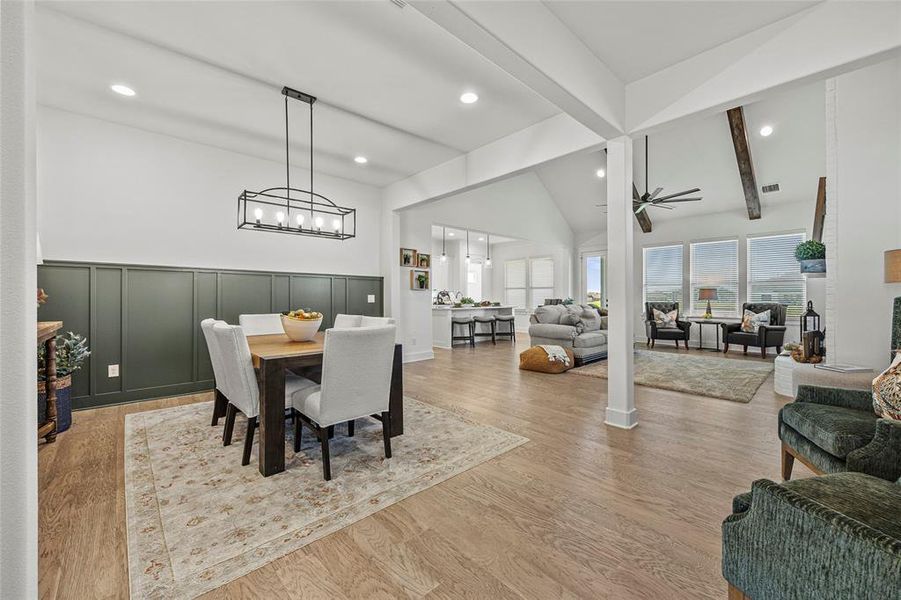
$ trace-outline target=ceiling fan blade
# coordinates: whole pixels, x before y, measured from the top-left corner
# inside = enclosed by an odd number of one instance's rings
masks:
[[[649,203],[642,203],[634,210],[634,214],[638,215],[639,214],[646,209],[649,205]]]
[[[689,202],[698,201],[702,200],[702,197],[693,197],[691,198],[681,198],[673,199],[662,201],[658,201],[657,205],[658,204],[664,204],[682,202]]]
[[[656,199],[656,203],[657,202],[674,198],[688,194],[699,192],[701,188],[692,188],[694,189],[687,190],[680,192],[661,197]]]
[[[673,210],[673,207],[670,207],[665,204],[659,204],[656,203],[649,205],[656,208],[663,208],[669,210]]]
[[[650,195],[647,200],[653,200],[659,193],[663,191],[663,187],[657,187]]]

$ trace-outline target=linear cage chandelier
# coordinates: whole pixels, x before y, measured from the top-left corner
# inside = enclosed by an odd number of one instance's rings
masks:
[[[356,210],[338,205],[325,196],[314,191],[313,134],[313,105],[318,98],[285,86],[281,92],[284,96],[285,129],[286,182],[284,187],[273,187],[258,191],[245,190],[238,196],[237,217],[237,229],[243,229],[342,240],[356,237]],[[291,188],[290,171],[289,120],[289,97],[309,105],[310,143],[309,190]]]

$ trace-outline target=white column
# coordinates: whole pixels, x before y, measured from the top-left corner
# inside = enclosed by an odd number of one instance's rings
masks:
[[[37,475],[36,330],[35,127],[34,56],[31,50],[34,5],[30,2],[0,2],[0,153],[0,421],[3,425],[0,434],[0,598],[37,598],[38,531],[37,526]]]
[[[637,412],[634,405],[633,349],[634,341],[634,290],[632,184],[632,141],[627,135],[607,141],[607,175],[608,288],[609,319],[608,332],[608,402],[605,424],[628,429],[637,426]]]

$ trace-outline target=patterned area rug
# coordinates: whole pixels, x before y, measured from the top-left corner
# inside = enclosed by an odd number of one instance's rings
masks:
[[[221,446],[222,426],[210,427],[211,402],[133,414],[126,416],[125,473],[129,576],[131,598],[191,598],[224,584],[403,499],[525,443],[528,439],[493,427],[473,423],[442,409],[405,398],[405,434],[392,439],[393,459],[384,459],[380,424],[372,419],[358,419],[355,438],[346,437],[346,427],[338,426],[331,444],[332,481],[323,481],[318,441],[305,429],[301,453],[294,454],[291,442],[286,443],[286,472],[264,479],[257,470],[257,443],[249,466],[240,467],[245,421],[239,417],[231,447]]]
[[[773,370],[773,362],[757,362],[719,357],[636,350],[634,361],[634,380],[638,385],[699,395],[746,403],[750,401],[758,389]],[[607,379],[607,362],[603,361],[570,370],[569,373]]]

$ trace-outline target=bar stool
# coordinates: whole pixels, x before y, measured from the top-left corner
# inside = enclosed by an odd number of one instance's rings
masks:
[[[494,316],[490,315],[478,315],[474,317],[474,337],[491,337],[492,343],[496,345],[496,320]],[[482,332],[480,333],[476,331],[478,324],[483,324],[490,325],[490,332]]]
[[[475,323],[472,317],[452,317],[451,322],[451,346],[456,341],[468,341],[471,347],[475,347],[474,334]],[[455,335],[455,326],[466,326],[467,335],[459,336]]]
[[[500,314],[493,317],[496,323],[495,328],[495,337],[509,337],[511,341],[515,343],[516,339],[514,315],[500,315]],[[508,327],[508,331],[501,331],[500,326],[501,323],[506,323]]]

